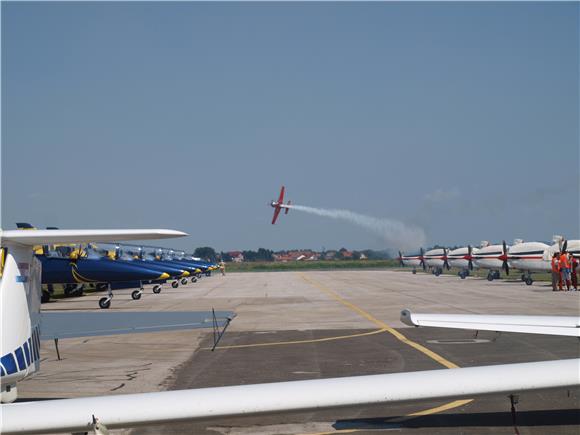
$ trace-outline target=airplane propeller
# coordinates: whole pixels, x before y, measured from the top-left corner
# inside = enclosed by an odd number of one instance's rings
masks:
[[[448,253],[447,248],[443,248],[443,263],[444,267],[448,270],[450,270],[450,266],[448,262],[447,251]]]
[[[469,270],[473,270],[473,264],[472,249],[473,249],[471,245],[468,245],[468,268]]]
[[[398,251],[399,255],[398,259],[399,261],[400,266],[403,267],[404,265],[402,252],[400,251]]]
[[[424,259],[424,250],[421,246],[420,251],[420,263],[424,271],[426,271],[427,267],[425,262]]]
[[[560,252],[568,251],[567,250],[567,239],[565,239],[559,243],[561,244],[560,248]]]
[[[499,258],[503,261],[502,265],[502,269],[506,271],[506,275],[509,275],[509,265],[507,259],[508,259],[508,255],[507,246],[505,240],[503,240],[502,243],[503,252],[501,257]]]

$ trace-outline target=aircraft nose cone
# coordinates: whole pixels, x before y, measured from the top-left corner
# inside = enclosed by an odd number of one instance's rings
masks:
[[[159,276],[159,279],[169,279],[170,277],[170,275],[168,273],[164,272]]]

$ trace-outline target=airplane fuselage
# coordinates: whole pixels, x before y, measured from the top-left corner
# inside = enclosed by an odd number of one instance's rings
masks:
[[[474,265],[480,268],[485,269],[491,270],[498,271],[502,269],[503,261],[503,246],[499,244],[495,245],[490,245],[483,248],[479,249],[477,253],[473,253],[473,257]],[[508,251],[509,253],[509,246]]]
[[[468,247],[462,247],[457,249],[453,250],[448,253],[448,262],[450,267],[454,267],[459,269],[468,270],[469,266],[470,255]],[[471,248],[471,258],[473,261],[473,255],[480,251],[476,248]],[[472,261],[473,266],[475,266]]]
[[[546,272],[551,270],[551,265],[549,251],[550,248],[547,244],[539,242],[524,242],[512,246],[509,251],[508,260],[510,267],[523,271],[532,272]]]
[[[435,249],[425,252],[424,256],[425,262],[428,267],[437,268],[443,268],[445,264],[445,250],[441,248]]]

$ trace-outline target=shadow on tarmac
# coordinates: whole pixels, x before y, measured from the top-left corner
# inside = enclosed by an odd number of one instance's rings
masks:
[[[337,420],[332,427],[337,430],[357,429],[362,430],[406,428],[435,428],[470,427],[514,427],[511,412],[482,412],[480,413],[462,413],[438,414],[416,417],[400,417]],[[558,410],[518,411],[516,415],[516,423],[517,427],[536,426],[564,426],[580,424],[580,412],[576,409],[562,409]]]

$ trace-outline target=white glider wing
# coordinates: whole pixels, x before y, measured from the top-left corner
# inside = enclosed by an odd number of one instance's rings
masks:
[[[477,315],[443,314],[424,314],[414,313],[404,309],[401,313],[401,321],[410,326],[416,326],[480,330],[552,335],[580,337],[580,317],[568,316],[544,316],[522,315]]]
[[[1,405],[2,420],[0,424],[1,434],[72,432],[84,432],[92,430],[93,415],[109,429],[149,425],[189,420],[201,420],[282,412],[313,410],[432,399],[465,398],[496,393],[508,394],[541,389],[580,386],[580,358],[545,362],[538,362],[389,374],[247,385],[164,392],[27,402]]]
[[[138,240],[161,239],[187,236],[188,234],[180,231],[164,229],[128,229],[118,230],[113,229],[109,230],[8,230],[0,231],[0,241],[3,243],[13,243],[28,246],[47,244],[66,243],[105,242],[112,242],[130,240]]]

